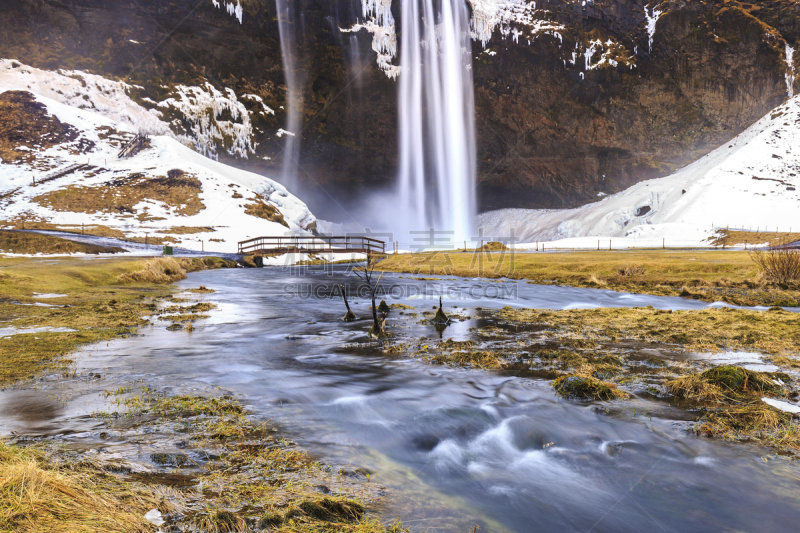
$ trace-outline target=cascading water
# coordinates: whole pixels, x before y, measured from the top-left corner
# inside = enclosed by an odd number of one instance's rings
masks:
[[[429,230],[454,231],[453,240],[473,239],[476,209],[475,190],[475,163],[476,159],[473,90],[468,10],[464,0],[402,0],[399,106],[399,195],[404,214],[402,231]]]
[[[287,115],[286,129],[282,130],[277,134],[283,139],[284,143],[281,178],[281,183],[291,191],[296,192],[298,164],[300,145],[300,134],[303,105],[301,85],[302,81],[298,75],[295,59],[297,45],[294,10],[290,4],[289,0],[276,0],[276,7],[284,75],[287,92],[286,117]]]

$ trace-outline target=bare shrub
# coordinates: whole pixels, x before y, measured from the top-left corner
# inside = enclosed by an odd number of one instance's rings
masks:
[[[751,259],[756,263],[767,279],[780,283],[788,283],[800,280],[800,250],[789,248],[774,248],[776,249],[757,250],[750,253]]]
[[[646,270],[642,266],[638,265],[628,265],[618,270],[619,275],[628,277],[629,276],[634,276],[641,275],[645,274]]]

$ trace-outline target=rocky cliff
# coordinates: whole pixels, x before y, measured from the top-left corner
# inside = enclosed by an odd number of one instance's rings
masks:
[[[531,3],[469,0],[473,15],[473,69],[476,101],[479,195],[482,209],[502,207],[574,207],[646,179],[666,175],[724,143],[786,99],[794,86],[795,61],[787,61],[800,37],[800,2],[779,0],[751,3],[728,1],[597,1],[548,0]],[[129,95],[143,107],[157,111],[176,136],[205,154],[278,179],[283,164],[285,136],[293,133],[300,141],[298,177],[309,193],[310,206],[323,218],[333,203],[345,204],[354,190],[376,188],[394,181],[397,158],[397,82],[376,64],[375,23],[360,31],[342,32],[365,20],[359,0],[308,0],[288,3],[293,15],[283,22],[296,43],[294,72],[302,90],[302,131],[286,133],[288,102],[277,11],[273,0],[167,0],[6,0],[0,2],[0,55],[43,69],[66,69],[92,73],[129,83]],[[391,28],[402,39],[402,26]],[[396,1],[391,7],[398,21]]]

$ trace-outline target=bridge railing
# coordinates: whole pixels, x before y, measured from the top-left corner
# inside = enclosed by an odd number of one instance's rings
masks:
[[[365,253],[369,254],[378,253],[385,254],[385,242],[373,238],[361,236],[265,236],[242,241],[238,243],[239,254],[272,253],[286,253],[290,252],[303,253]]]

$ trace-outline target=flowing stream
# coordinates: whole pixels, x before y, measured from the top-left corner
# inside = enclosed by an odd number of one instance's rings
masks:
[[[399,83],[399,196],[405,219],[401,233],[431,229],[455,231],[455,240],[472,239],[476,212],[475,187],[475,138],[473,85],[471,67],[471,44],[469,34],[469,14],[464,0],[412,0],[401,2],[401,67]]]
[[[220,306],[191,333],[166,331],[163,326],[143,329],[139,335],[90,348],[78,361],[78,374],[101,373],[105,380],[82,391],[71,383],[62,393],[41,385],[34,389],[0,391],[0,405],[5,433],[56,434],[102,451],[113,450],[114,442],[99,438],[99,422],[87,415],[102,405],[102,390],[137,379],[177,392],[201,391],[215,385],[232,392],[260,416],[282,422],[289,436],[333,466],[363,467],[372,472],[371,481],[387,487],[388,503],[379,509],[386,520],[399,515],[413,531],[465,532],[480,524],[480,531],[793,531],[800,518],[799,480],[796,463],[769,456],[766,449],[690,436],[685,430],[697,415],[661,401],[638,398],[613,404],[572,402],[557,398],[547,380],[517,377],[497,372],[448,368],[387,354],[358,342],[364,341],[368,322],[342,323],[343,306],[339,297],[330,298],[334,285],[352,282],[352,277],[320,270],[238,269],[195,273],[180,285],[188,289],[203,284],[218,292],[204,297]],[[386,300],[415,306],[418,311],[430,309],[434,302],[424,297],[427,290],[446,288],[445,306],[497,308],[506,305],[560,309],[597,306],[652,306],[664,309],[703,309],[705,302],[563,287],[492,283],[459,278],[433,282],[391,275],[383,279],[394,295]],[[392,312],[387,326],[412,338],[439,339],[436,329]],[[480,319],[469,319],[444,329],[443,338],[468,339]],[[353,297],[352,305],[358,316],[368,316],[366,298]]]

